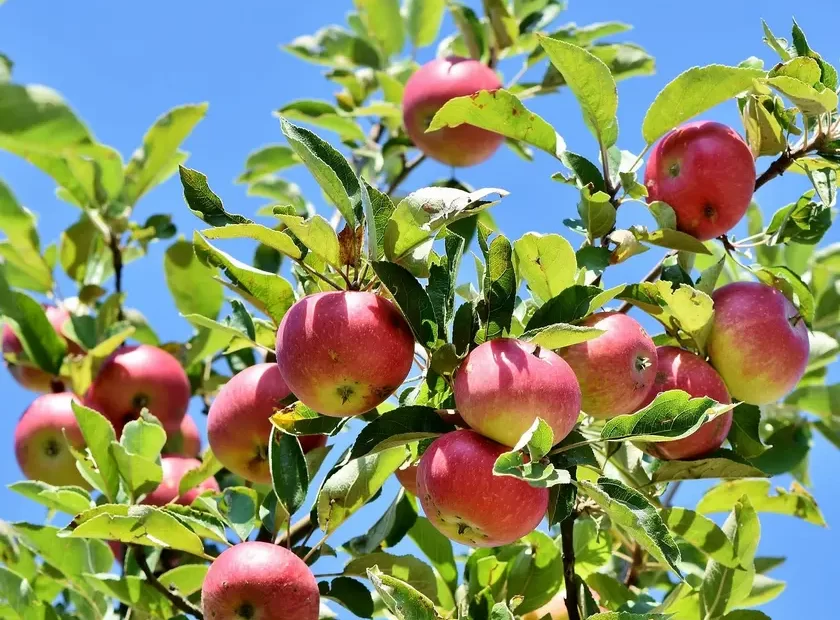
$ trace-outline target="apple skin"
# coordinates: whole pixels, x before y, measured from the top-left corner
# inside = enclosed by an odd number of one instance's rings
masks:
[[[198,457],[201,451],[201,440],[198,427],[191,416],[188,414],[183,418],[178,432],[167,437],[167,441],[162,450],[162,455],[176,455],[192,457]]]
[[[270,619],[319,620],[320,596],[315,578],[305,563],[285,547],[262,542],[247,541],[228,548],[213,561],[202,585],[201,600],[205,618],[219,620]]]
[[[456,372],[454,383],[454,396],[457,409],[466,423],[482,435],[512,448],[539,416],[553,429],[555,443],[562,441],[574,427],[581,409],[581,391],[573,371],[562,358],[550,350],[514,339],[495,339],[479,345],[465,358]]]
[[[264,363],[248,367],[232,377],[222,388],[210,408],[207,421],[208,439],[214,454],[227,469],[252,482],[271,483],[268,456],[271,427],[270,417],[291,394],[280,373],[278,366],[273,363]],[[304,453],[326,444],[327,435],[313,435],[299,437]]]
[[[88,404],[109,419],[116,429],[120,429],[128,422],[137,418],[144,406],[157,418],[168,434],[176,434],[186,413],[191,395],[190,383],[182,367],[175,357],[160,348],[142,344],[134,346],[123,346],[112,354],[102,365],[86,396]]]
[[[548,504],[548,489],[534,488],[524,481],[511,477],[493,476],[493,466],[498,456],[507,451],[506,447],[480,435],[474,431],[465,429],[448,433],[435,440],[420,458],[417,474],[417,494],[426,516],[437,529],[451,540],[474,547],[495,547],[512,543],[535,529],[545,515]]]
[[[558,353],[572,368],[580,385],[583,411],[594,417],[604,419],[636,411],[648,392],[655,379],[657,368],[656,348],[652,340],[638,322],[624,314],[616,312],[603,312],[590,315],[580,325],[601,329],[606,332],[592,340],[561,349]]]
[[[39,368],[20,364],[7,363],[10,374],[24,388],[35,392],[44,393],[51,391],[53,377]],[[80,346],[66,337],[63,331],[63,325],[71,316],[66,309],[54,306],[44,306],[46,316],[57,333],[63,337],[67,343],[68,353],[78,355],[84,353]],[[24,354],[22,343],[9,325],[4,323],[2,331],[2,352],[18,355]]]
[[[645,169],[645,184],[648,190],[648,202],[663,201],[670,205],[676,213],[678,229],[703,241],[718,237],[733,228],[743,217],[753,196],[756,172],[752,152],[740,135],[730,127],[716,122],[698,121],[683,125],[665,135],[654,147]]]
[[[522,616],[521,620],[541,620],[547,616],[552,620],[568,620],[568,614],[565,602],[565,591],[560,591],[547,603],[541,607]]]
[[[321,414],[338,417],[352,416],[367,412],[382,403],[403,383],[413,363],[414,339],[409,325],[393,303],[373,293],[350,291],[331,291],[310,295],[295,303],[283,318],[277,332],[276,348],[277,364],[285,383],[300,401]]]
[[[476,165],[490,158],[504,141],[504,136],[467,124],[454,127],[446,127],[430,133],[425,133],[435,114],[444,104],[453,98],[472,95],[482,90],[495,91],[503,86],[495,72],[477,60],[455,57],[435,59],[425,64],[410,77],[406,84],[403,97],[403,118],[407,133],[418,148],[428,156],[447,165],[460,167]]]
[[[188,506],[202,493],[207,490],[219,491],[218,482],[212,477],[208,478],[179,497],[178,488],[181,480],[186,473],[202,465],[198,459],[178,456],[165,456],[160,459],[163,472],[162,481],[157,488],[146,496],[142,503],[154,506],[162,506],[178,499],[175,503]]]
[[[809,355],[808,330],[797,309],[779,290],[758,282],[735,282],[717,289],[712,295],[715,311],[711,332],[707,342],[707,350],[711,363],[720,374],[733,397],[748,404],[761,405],[777,401],[793,390],[805,372]]]
[[[418,468],[418,464],[410,464],[395,471],[395,475],[398,480],[405,490],[415,496],[418,496],[417,472]]]
[[[38,480],[57,486],[73,485],[89,488],[89,486],[77,469],[76,462],[65,441],[64,433],[72,446],[80,450],[84,448],[85,442],[71,407],[71,401],[81,402],[79,398],[69,392],[44,394],[36,398],[23,414],[17,424],[14,435],[14,448],[17,461],[27,479]]]
[[[723,404],[731,404],[731,398],[723,380],[710,364],[694,353],[673,346],[662,346],[657,348],[658,369],[654,383],[640,409],[651,403],[658,394],[670,390],[682,390],[688,393],[692,398],[709,397]],[[687,437],[675,441],[648,443],[644,450],[650,454],[664,460],[683,460],[700,458],[720,448],[726,439],[732,423],[732,412],[730,411],[704,424],[696,431]]]

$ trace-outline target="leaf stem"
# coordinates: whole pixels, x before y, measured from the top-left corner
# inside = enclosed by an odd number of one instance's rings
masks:
[[[548,456],[558,454],[580,447],[589,445],[600,442],[605,441],[599,437],[591,439],[573,443],[568,445],[560,446],[554,449],[548,453]]]
[[[578,591],[576,584],[574,538],[574,525],[578,512],[573,508],[571,514],[561,522],[560,526],[564,577],[566,588],[566,594],[565,603],[569,620],[581,620],[579,608]],[[570,467],[569,471],[572,481],[576,481],[576,467]]]
[[[172,603],[178,609],[201,620],[204,618],[201,609],[191,603],[180,595],[161,584],[150,569],[146,560],[145,551],[141,545],[132,545],[135,553],[135,560],[149,583]]]
[[[405,180],[412,171],[425,161],[427,155],[421,153],[409,162],[405,163],[401,171],[388,187],[386,194],[392,195]]]
[[[307,265],[305,263],[303,260],[296,260],[297,264],[300,266],[308,273],[319,278],[337,290],[344,290],[341,286],[337,284],[322,274],[313,269]],[[341,273],[342,277],[345,276]]]

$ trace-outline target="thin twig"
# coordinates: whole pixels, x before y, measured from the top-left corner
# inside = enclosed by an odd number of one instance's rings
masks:
[[[578,592],[575,575],[574,525],[577,515],[577,511],[573,508],[571,514],[561,522],[560,526],[564,577],[566,588],[566,594],[565,603],[569,620],[580,620]],[[570,467],[569,471],[572,481],[576,481],[576,467]]]
[[[414,159],[404,165],[401,171],[390,184],[386,192],[389,196],[393,194],[402,183],[403,183],[410,173],[426,159],[426,155],[421,153],[417,155]]]
[[[344,290],[341,286],[337,284],[322,274],[313,269],[307,265],[302,260],[298,260],[297,264],[310,274],[315,276],[319,278],[337,290]]]
[[[653,282],[660,276],[666,259],[667,259],[670,254],[662,258],[643,279],[643,282]],[[632,303],[624,301],[617,312],[627,314],[632,307]]]
[[[113,267],[115,276],[115,291],[119,297],[122,292],[122,271],[123,267],[122,252],[120,245],[120,239],[118,234],[111,230],[108,236],[108,241],[112,256]],[[121,321],[124,319],[124,314],[121,300],[118,296],[117,318]]]
[[[624,580],[625,586],[630,587],[636,585],[642,568],[644,564],[644,551],[640,544],[635,543],[633,548],[632,559]]]
[[[667,508],[671,506],[675,495],[679,488],[682,482],[680,479],[676,481],[672,482],[663,496],[662,500],[662,504],[663,508]]]
[[[315,530],[317,526],[311,519],[309,514],[288,528],[286,534],[277,540],[275,544],[290,546],[295,545],[302,540],[308,537]]]
[[[147,563],[144,549],[139,545],[132,545],[135,553],[135,559],[139,567],[145,576],[150,585],[162,594],[178,609],[201,620],[203,620],[203,614],[201,610],[187,600],[168,588],[161,584],[152,572]]]

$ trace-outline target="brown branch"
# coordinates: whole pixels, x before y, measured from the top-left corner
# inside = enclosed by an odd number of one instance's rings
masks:
[[[576,583],[574,539],[574,526],[577,515],[577,511],[574,507],[571,513],[560,525],[564,580],[566,585],[566,594],[565,603],[569,620],[580,620],[578,591]],[[570,467],[569,471],[573,484],[576,479],[576,467]]]
[[[284,546],[292,546],[297,544],[309,536],[317,528],[317,524],[312,521],[310,515],[307,515],[291,526],[286,533],[276,541],[276,544]]]
[[[624,582],[625,586],[630,587],[636,585],[644,563],[644,551],[639,543],[635,543],[633,549],[631,563],[626,574]]]
[[[644,278],[642,282],[653,282],[660,276],[664,265],[664,262],[669,255],[667,255],[661,259]],[[617,311],[621,313],[627,314],[632,307],[632,303],[624,301]]]
[[[426,154],[420,153],[412,160],[404,165],[401,171],[390,184],[386,192],[390,196],[396,191],[399,186],[403,183],[410,173],[426,159]]]
[[[115,278],[115,290],[118,296],[122,293],[122,272],[123,266],[122,251],[120,247],[120,242],[119,235],[112,230],[109,234],[108,239],[109,245],[111,252]],[[120,321],[124,319],[124,314],[121,299],[118,304],[118,313],[117,317]]]
[[[147,582],[169,600],[177,609],[197,618],[203,620],[203,615],[202,610],[185,599],[159,582],[149,567],[146,560],[145,551],[141,545],[132,545],[135,553],[135,560],[146,578]]]

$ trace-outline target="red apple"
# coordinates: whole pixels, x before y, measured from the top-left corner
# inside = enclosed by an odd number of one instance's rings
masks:
[[[107,542],[114,556],[116,562],[121,565],[123,562],[125,555],[125,547],[120,541],[111,540],[107,541]]]
[[[648,201],[663,201],[670,205],[676,213],[678,229],[704,241],[720,236],[734,227],[745,214],[754,193],[755,165],[751,150],[738,133],[728,126],[716,122],[700,121],[686,124],[666,134],[653,149],[645,170],[645,183],[648,190]]]
[[[406,491],[416,496],[418,495],[417,475],[418,465],[416,464],[408,464],[395,471],[395,476]]]
[[[37,392],[47,392],[51,390],[53,378],[49,374],[38,368],[24,364],[17,364],[7,363],[11,375],[24,388]],[[77,355],[84,352],[79,345],[64,336],[63,325],[70,317],[69,312],[63,308],[52,306],[44,306],[46,316],[56,332],[64,337],[67,343],[69,353]],[[14,354],[19,357],[25,355],[21,341],[9,325],[4,323],[2,331],[2,352]]]
[[[310,295],[295,303],[283,318],[278,330],[276,344],[277,363],[284,381],[298,399],[311,408],[323,414],[333,416],[353,416],[369,411],[383,402],[403,383],[413,363],[414,339],[406,320],[390,301],[373,293],[348,291],[332,291]]]
[[[319,620],[320,596],[315,578],[305,563],[293,553],[284,547],[262,542],[250,541],[241,543],[227,549],[213,561],[202,585],[201,601],[205,618],[221,620],[270,619]]]
[[[122,346],[103,363],[86,397],[91,406],[108,418],[116,428],[122,428],[127,422],[137,418],[144,407],[157,417],[168,434],[176,434],[186,413],[191,394],[189,380],[177,359],[164,350],[148,345]]]
[[[809,348],[808,330],[796,307],[777,289],[758,282],[735,282],[717,289],[713,294],[715,313],[707,347],[708,354],[712,364],[720,374],[733,397],[744,402],[759,405],[775,402],[790,392],[803,376],[808,362]]]
[[[467,124],[454,127],[446,127],[430,133],[425,133],[436,112],[447,102],[453,98],[472,95],[482,90],[497,90],[503,86],[496,73],[478,60],[455,57],[435,59],[424,65],[410,77],[406,84],[403,97],[403,118],[407,133],[419,149],[428,156],[450,166],[471,166],[487,160],[500,147],[504,140],[502,135]]]
[[[163,472],[162,480],[156,489],[145,497],[142,503],[155,506],[162,506],[177,499],[176,504],[189,505],[202,493],[207,490],[219,491],[219,485],[213,477],[208,478],[179,497],[178,491],[180,482],[186,473],[200,466],[202,462],[193,458],[177,456],[165,456],[160,459]]]
[[[534,488],[524,481],[508,476],[494,476],[493,469],[496,458],[508,448],[470,430],[458,430],[446,434],[435,440],[421,457],[417,474],[417,493],[426,516],[439,531],[452,540],[475,547],[492,547],[510,544],[534,530],[545,515],[548,504],[548,489]]]
[[[657,366],[655,345],[639,323],[625,314],[614,312],[600,312],[587,317],[580,325],[598,328],[606,332],[592,340],[567,347],[559,352],[575,373],[582,391],[582,408],[589,415],[604,419],[636,411],[645,398],[655,378]]]
[[[555,444],[564,439],[575,425],[581,408],[581,391],[573,371],[562,358],[550,350],[513,339],[494,339],[479,346],[466,357],[456,372],[454,383],[454,396],[457,409],[466,423],[481,434],[507,446],[514,446],[524,432],[530,428],[537,417],[542,418],[553,430]]]
[[[27,478],[58,486],[70,485],[89,486],[77,469],[75,460],[66,442],[80,450],[86,445],[71,406],[73,400],[80,401],[75,395],[66,392],[41,395],[25,410],[16,427],[14,435],[14,446],[17,462]]]
[[[268,456],[271,427],[270,417],[291,394],[280,373],[278,366],[272,363],[262,363],[242,370],[223,386],[210,408],[207,423],[209,442],[214,454],[227,469],[252,482],[271,483]],[[301,446],[305,452],[326,444],[327,435],[300,436]]]
[[[676,347],[663,346],[657,348],[658,369],[654,383],[640,408],[649,405],[658,394],[670,390],[683,390],[694,398],[709,397],[723,404],[731,404],[731,398],[723,380],[713,367],[696,354]],[[699,458],[721,447],[726,438],[732,423],[732,412],[730,411],[704,424],[696,431],[687,437],[675,441],[650,443],[645,450],[652,455],[665,460],[675,460]]]
[[[178,455],[192,457],[198,457],[201,450],[201,441],[198,427],[192,417],[187,414],[183,418],[178,432],[168,436],[166,443],[162,450],[162,454],[169,455]]]

